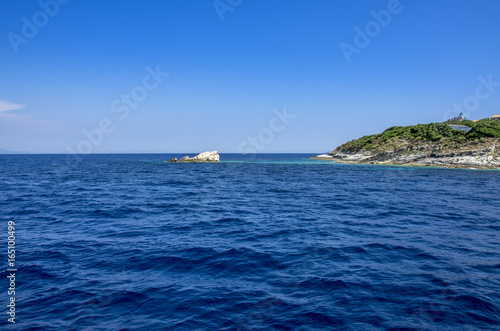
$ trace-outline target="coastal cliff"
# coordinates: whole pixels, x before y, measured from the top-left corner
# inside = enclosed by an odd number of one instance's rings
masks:
[[[392,127],[379,134],[367,136],[347,142],[328,154],[318,155],[312,159],[331,160],[342,162],[373,164],[386,164],[432,166],[467,168],[500,168],[500,121],[496,120],[487,119],[474,122],[470,121],[463,121],[459,123],[442,123],[420,124],[415,126],[397,127]],[[449,126],[454,124],[460,124],[468,127],[468,131],[458,130]]]

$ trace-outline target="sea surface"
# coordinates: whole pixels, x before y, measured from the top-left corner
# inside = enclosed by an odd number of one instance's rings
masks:
[[[307,159],[313,155],[297,154],[221,155],[222,162],[215,164],[171,164],[164,160],[185,155],[149,154],[72,156],[60,155],[0,155],[0,214],[3,249],[0,329],[12,330],[500,330],[500,171],[344,164]],[[16,324],[7,323],[7,220],[16,222]]]

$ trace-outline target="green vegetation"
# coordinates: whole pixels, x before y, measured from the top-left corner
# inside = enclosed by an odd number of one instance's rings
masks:
[[[489,137],[496,138],[500,138],[500,120],[495,120],[487,119],[489,120],[484,120],[474,123],[472,130],[468,132],[467,137],[469,139],[477,139]]]
[[[404,127],[396,126],[389,128],[382,133],[363,137],[349,142],[337,148],[338,151],[349,152],[354,152],[362,150],[375,150],[380,146],[398,138],[412,141],[413,142],[438,142],[447,145],[473,141],[476,140],[485,140],[482,138],[500,138],[500,121],[488,119],[484,119],[476,122],[469,121],[422,124]],[[469,126],[473,128],[468,132],[452,129],[448,124]]]

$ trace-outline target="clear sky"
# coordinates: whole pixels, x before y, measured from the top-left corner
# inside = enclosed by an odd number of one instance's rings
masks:
[[[96,153],[121,152],[198,152],[209,150],[224,152],[328,152],[346,141],[368,134],[378,133],[391,126],[435,122],[457,115],[461,108],[470,119],[484,118],[500,112],[500,1],[496,0],[380,0],[363,1],[341,0],[223,0],[117,1],[51,0],[31,1],[1,0],[0,5],[0,149],[41,153],[91,152]]]

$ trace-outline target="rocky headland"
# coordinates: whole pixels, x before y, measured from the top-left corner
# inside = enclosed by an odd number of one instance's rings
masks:
[[[420,124],[415,126],[399,127],[393,127],[386,130],[382,133],[363,137],[343,144],[330,153],[319,155],[312,159],[331,160],[341,162],[371,164],[384,164],[407,165],[489,169],[500,168],[500,121],[496,120],[486,119],[475,122],[469,121],[463,121],[459,124],[471,127],[469,131],[456,130],[448,125],[457,123],[442,123]]]
[[[220,157],[217,151],[208,151],[199,154],[193,157],[186,156],[178,160],[177,158],[171,159],[166,162],[175,163],[197,163],[214,162],[218,162],[220,161]]]

